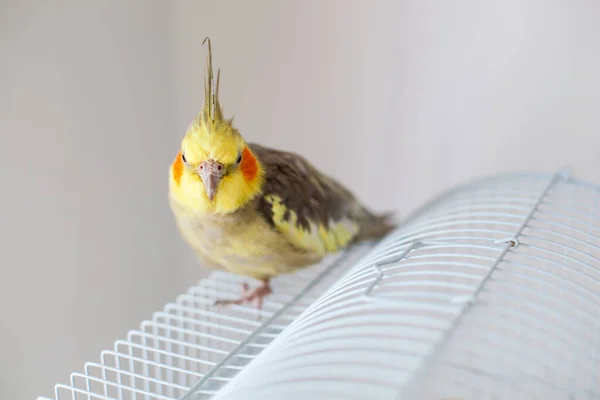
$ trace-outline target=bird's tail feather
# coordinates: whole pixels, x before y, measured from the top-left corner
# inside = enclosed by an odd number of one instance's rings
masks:
[[[388,212],[378,215],[371,215],[362,222],[360,232],[357,237],[357,241],[364,241],[377,240],[385,236],[396,228],[397,225],[393,222],[395,214],[392,212]]]

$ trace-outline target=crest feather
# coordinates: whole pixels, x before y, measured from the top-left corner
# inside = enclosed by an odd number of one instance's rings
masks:
[[[204,80],[205,91],[203,111],[202,110],[201,117],[206,123],[211,122],[214,124],[223,120],[223,115],[219,97],[220,69],[218,69],[217,73],[216,86],[215,82],[212,64],[212,51],[210,38],[206,37],[202,43],[208,42],[207,68]]]

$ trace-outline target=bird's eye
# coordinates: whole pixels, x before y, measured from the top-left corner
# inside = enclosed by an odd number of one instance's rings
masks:
[[[242,158],[242,154],[240,153],[237,158],[236,160],[236,164],[239,164],[241,162]]]
[[[186,163],[187,163],[187,161],[184,154],[182,152],[181,157],[183,162]]]

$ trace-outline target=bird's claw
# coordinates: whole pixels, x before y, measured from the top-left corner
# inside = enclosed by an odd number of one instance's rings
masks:
[[[245,303],[256,302],[256,307],[260,310],[262,309],[263,299],[273,291],[270,287],[268,280],[260,282],[262,283],[258,287],[251,291],[249,291],[249,286],[246,282],[242,284],[242,290],[243,294],[240,298],[236,299],[217,299],[214,304],[216,306],[221,306],[234,304],[239,305]]]

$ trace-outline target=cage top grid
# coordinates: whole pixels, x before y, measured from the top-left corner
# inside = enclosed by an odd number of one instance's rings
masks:
[[[181,399],[196,384],[196,398],[210,398],[265,347],[329,286],[345,272],[343,266],[354,262],[369,250],[370,245],[361,245],[353,249],[327,258],[321,263],[292,275],[282,276],[272,281],[273,294],[266,298],[261,311],[250,305],[233,305],[221,308],[213,306],[215,299],[238,296],[242,283],[257,284],[244,278],[221,271],[214,271],[153,315],[150,320],[143,321],[138,328],[128,332],[126,338],[115,341],[112,349],[102,351],[99,360],[87,362],[82,371],[71,374],[69,383],[55,385],[54,398],[38,397],[38,400],[63,399]]]
[[[83,374],[73,374],[70,385],[57,385],[55,398],[86,399],[280,399],[434,399],[522,399],[541,398],[600,399],[600,228],[600,187],[576,180],[563,170],[553,174],[510,174],[467,182],[429,203],[373,248],[364,245],[336,256],[312,268],[278,279],[259,319],[251,307],[237,306],[225,311],[211,308],[214,297],[236,293],[242,278],[217,271],[156,314],[103,355],[100,363],[87,363]]]

